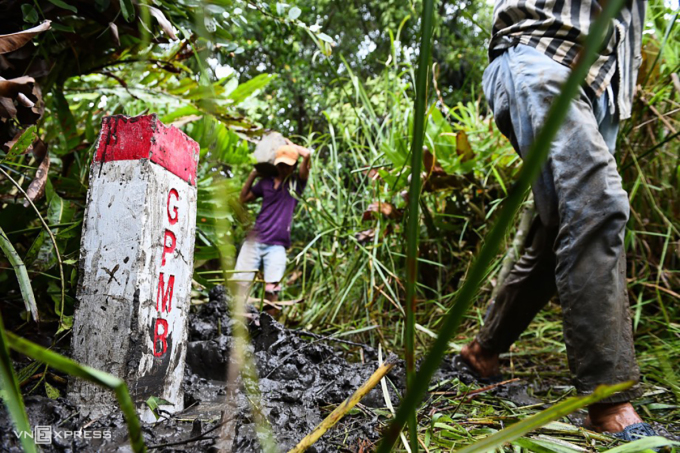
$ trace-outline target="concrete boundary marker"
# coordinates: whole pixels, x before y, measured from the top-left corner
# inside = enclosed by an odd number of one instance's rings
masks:
[[[151,395],[171,402],[160,407],[173,413],[183,409],[182,385],[186,352],[187,324],[193,269],[196,209],[196,175],[199,153],[199,145],[176,128],[163,125],[154,114],[136,117],[114,116],[104,118],[91,169],[81,245],[80,272],[73,332],[73,358],[79,362],[114,374],[127,382],[141,418],[147,422],[156,419],[144,403]],[[116,407],[115,395],[86,382],[76,380],[69,385],[69,397],[77,404],[84,415],[95,418]]]

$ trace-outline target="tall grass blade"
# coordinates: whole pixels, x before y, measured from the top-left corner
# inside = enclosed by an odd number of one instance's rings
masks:
[[[574,397],[512,425],[486,438],[458,451],[458,453],[469,453],[493,450],[505,443],[510,442],[529,432],[534,430],[550,422],[607,397],[613,394],[630,388],[634,382],[627,382],[610,386],[599,386],[592,394],[582,397]]]
[[[0,226],[0,248],[7,257],[15,272],[18,280],[23,300],[27,311],[31,313],[33,319],[37,322],[39,321],[38,311],[35,298],[27,271],[24,263],[21,258],[12,245],[2,228]]]
[[[8,342],[1,315],[0,316],[0,395],[13,421],[17,432],[27,433],[32,432],[20,390],[19,384],[16,378],[9,353]],[[32,436],[21,435],[20,440],[21,444],[25,452],[32,453],[37,451]]]
[[[10,347],[16,351],[48,365],[57,370],[73,376],[81,378],[114,391],[118,400],[120,408],[124,415],[130,437],[130,441],[133,451],[137,453],[146,452],[146,447],[142,437],[141,426],[126,384],[123,380],[105,372],[78,363],[72,360],[13,334],[7,331],[7,337]]]
[[[377,451],[383,453],[390,451],[409,415],[414,411],[426,392],[433,374],[437,369],[447,349],[449,339],[456,332],[465,313],[472,303],[473,299],[485,276],[488,268],[496,256],[508,228],[513,221],[516,212],[524,200],[525,193],[538,175],[542,164],[548,155],[550,145],[565,117],[571,103],[595,58],[611,19],[616,15],[623,5],[623,0],[614,0],[607,3],[592,27],[577,62],[550,111],[545,125],[538,134],[528,154],[516,183],[510,191],[497,221],[485,239],[484,245],[472,266],[465,282],[457,294],[452,307],[445,317],[440,333],[423,362],[415,378],[413,387],[408,390],[391,425],[384,435],[383,441]]]
[[[414,383],[415,371],[415,318],[417,267],[417,257],[420,227],[419,222],[420,217],[419,212],[421,189],[422,150],[424,140],[427,92],[427,85],[431,54],[432,30],[434,11],[434,0],[424,0],[421,21],[422,25],[419,60],[417,68],[415,110],[411,151],[411,179],[409,193],[409,214],[406,232],[407,240],[406,269],[407,275],[406,288],[405,353],[407,377],[407,389],[411,388]],[[414,407],[409,418],[409,428],[411,448],[413,452],[418,452],[416,412]]]

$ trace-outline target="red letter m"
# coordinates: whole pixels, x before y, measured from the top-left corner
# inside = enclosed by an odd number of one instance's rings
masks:
[[[157,303],[156,307],[157,311],[166,312],[171,311],[171,301],[173,293],[174,288],[175,276],[171,274],[168,279],[167,285],[167,289],[165,289],[164,278],[164,273],[160,272],[157,295]]]

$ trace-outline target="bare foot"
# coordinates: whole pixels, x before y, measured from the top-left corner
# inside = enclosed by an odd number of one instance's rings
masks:
[[[499,355],[481,347],[475,339],[469,344],[464,346],[460,354],[463,359],[474,369],[481,378],[485,378],[500,375]]]
[[[609,432],[614,433],[619,432],[628,426],[633,424],[643,422],[630,403],[625,402],[623,403],[604,403],[594,404],[588,407],[589,415],[583,424],[588,428],[598,432]]]

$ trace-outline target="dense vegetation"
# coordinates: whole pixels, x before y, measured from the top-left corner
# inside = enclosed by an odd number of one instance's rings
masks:
[[[221,268],[232,266],[235,252],[258,209],[238,205],[238,190],[251,168],[253,141],[267,129],[277,130],[315,151],[311,181],[297,212],[282,300],[304,300],[284,310],[282,321],[288,325],[402,351],[405,342],[406,228],[417,63],[422,3],[303,1],[295,3],[224,1],[39,0],[0,3],[2,36],[52,21],[25,38],[22,46],[0,50],[0,163],[0,287],[2,316],[8,330],[29,338],[38,328],[52,331],[54,345],[68,336],[72,323],[82,221],[90,161],[103,116],[156,112],[164,123],[177,125],[201,145],[195,265],[196,301],[205,298],[210,287],[225,280]],[[419,202],[421,216],[416,321],[417,352],[423,352],[431,343],[522,166],[508,141],[497,130],[480,89],[490,26],[490,6],[480,0],[437,4],[430,75],[427,82],[423,192]],[[638,353],[648,390],[665,390],[640,402],[643,413],[653,420],[678,423],[680,388],[678,383],[680,256],[680,120],[680,41],[676,13],[659,0],[650,0],[643,46],[644,56],[632,118],[622,124],[616,159],[633,207],[626,235],[629,291]],[[512,352],[522,368],[512,374],[568,384],[558,307],[556,302],[538,319]],[[422,441],[445,448],[466,444],[488,431],[471,434],[452,426],[448,415],[420,414]],[[504,256],[498,256],[472,310],[449,346],[455,352],[473,332],[497,283]],[[468,415],[482,417],[498,411],[514,418],[528,412],[505,407],[495,409],[491,400],[470,406]],[[19,379],[29,379],[33,369],[18,370]],[[32,300],[24,275],[30,278]]]

